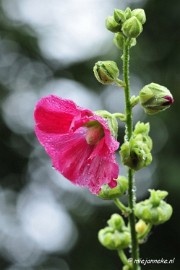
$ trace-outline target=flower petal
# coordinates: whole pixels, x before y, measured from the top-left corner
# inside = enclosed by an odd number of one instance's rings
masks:
[[[83,109],[77,106],[76,105],[73,101],[69,100],[62,99],[56,96],[52,95],[51,95],[41,99],[37,104],[35,109],[34,116],[36,123],[36,133],[38,137],[38,130],[45,131],[43,132],[50,133],[56,133],[62,134],[68,132],[72,123],[73,118],[83,117],[81,116],[92,114],[92,112],[88,110]]]

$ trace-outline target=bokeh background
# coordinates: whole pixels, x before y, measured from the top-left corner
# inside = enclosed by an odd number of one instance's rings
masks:
[[[180,252],[179,238],[180,234],[180,220],[179,216],[180,200],[180,120],[180,5],[180,1],[148,0],[131,1],[103,0],[0,0],[0,270],[114,270],[121,269],[121,264],[115,252],[106,250],[97,242],[97,233],[100,228],[104,227],[109,216],[118,209],[112,204],[101,200],[92,195],[88,191],[74,186],[54,170],[49,159],[35,137],[33,129],[33,113],[34,107],[39,98],[51,93],[56,94],[64,98],[72,99],[80,105],[94,110],[105,109],[111,112],[124,111],[124,100],[122,91],[115,86],[105,87],[101,85],[95,80],[92,70],[94,63],[99,60],[116,60],[122,66],[119,52],[112,43],[113,34],[107,31],[104,26],[105,17],[113,13],[114,8],[124,9],[128,5],[132,8],[144,8],[148,18],[143,33],[138,39],[137,46],[131,50],[131,82],[132,94],[137,94],[142,86],[153,81],[166,86],[170,89],[175,99],[173,106],[168,110],[156,116],[149,117],[145,115],[140,107],[134,108],[134,120],[149,121],[151,124],[151,133],[154,143],[154,159],[152,165],[138,173],[136,178],[138,199],[147,198],[147,188],[165,189],[169,191],[168,202],[173,205],[174,211],[172,218],[165,224],[154,228],[147,243],[141,246],[141,259],[176,259],[174,264],[158,264],[142,266],[142,269],[171,269],[178,270],[180,266],[179,256]],[[123,138],[124,126],[120,124],[119,133],[119,140]],[[125,173],[121,165],[121,174]]]

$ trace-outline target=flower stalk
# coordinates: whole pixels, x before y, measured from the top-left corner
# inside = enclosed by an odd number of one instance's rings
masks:
[[[128,180],[129,184],[128,191],[128,205],[131,211],[129,215],[129,220],[131,235],[131,240],[133,265],[133,269],[136,270],[140,269],[139,265],[138,264],[134,264],[134,261],[139,259],[139,249],[137,235],[135,228],[135,219],[134,210],[136,199],[136,192],[134,180],[134,173],[132,169],[128,168]],[[130,86],[129,73],[130,47],[130,39],[127,38],[125,43],[124,41],[123,58],[123,76],[125,84],[124,92],[125,96],[126,112],[126,140],[128,141],[131,139],[133,128],[132,107],[131,105],[130,94]]]

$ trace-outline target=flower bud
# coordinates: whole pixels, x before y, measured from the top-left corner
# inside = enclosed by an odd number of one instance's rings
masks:
[[[120,232],[116,230],[113,233],[112,230],[110,227],[106,227],[106,228],[100,230],[98,234],[98,238],[101,244],[105,247],[111,250],[116,250],[122,248],[120,249],[126,248],[129,246],[130,242],[130,233],[128,232]]]
[[[130,243],[130,235],[129,228],[125,226],[125,224],[123,218],[118,214],[113,214],[111,217],[107,222],[109,226],[104,228],[105,229],[101,229],[98,234],[98,238],[101,244],[107,248],[113,250],[119,249],[128,247]]]
[[[126,141],[126,142],[122,144],[120,152],[123,164],[129,167],[134,170],[138,170],[149,165],[152,161],[152,156],[150,152],[152,148],[152,141],[150,137],[148,135],[149,129],[149,125],[147,124],[142,123],[138,122],[135,127],[135,129],[131,138],[130,141]]]
[[[113,61],[98,61],[95,65],[93,69],[94,73],[95,76],[97,80],[101,83],[107,85],[105,84],[110,84],[114,82],[118,79],[119,74],[119,70],[116,63]]]
[[[169,90],[165,87],[155,83],[151,83],[143,87],[144,88],[139,92],[140,102],[146,113],[150,115],[153,115],[166,109],[170,107],[170,105],[174,102],[173,97]]]
[[[98,195],[101,199],[107,200],[111,200],[117,198],[118,198],[123,195],[126,191],[128,187],[128,182],[127,178],[123,176],[119,176],[117,180],[117,186],[113,188],[110,188],[109,185],[106,184],[102,186],[100,191]]]
[[[130,8],[128,7],[127,7],[124,12],[126,19],[126,20],[130,18],[132,16],[132,12]]]
[[[164,191],[156,190],[158,191],[152,190],[150,190],[151,195],[149,199],[146,200],[136,204],[135,209],[135,214],[138,218],[143,220],[148,223],[150,223],[154,225],[162,224],[163,223],[170,219],[173,210],[172,209],[171,205],[162,200],[167,196],[168,193]]]
[[[124,44],[124,35],[120,32],[119,32],[115,34],[113,41],[116,47],[119,49],[123,50]]]
[[[111,217],[107,222],[109,226],[115,230],[122,231],[123,231],[123,228],[125,225],[123,218],[118,214],[112,214]]]
[[[135,227],[136,231],[138,234],[142,234],[146,231],[147,227],[147,225],[144,221],[140,219],[136,224]]]
[[[125,36],[127,36],[129,38],[137,38],[140,34],[142,31],[143,30],[142,25],[138,19],[134,16],[133,16],[127,20],[123,23],[122,30]]]
[[[114,12],[114,18],[117,23],[120,23],[125,21],[126,19],[126,17],[124,11],[117,9],[115,9]]]
[[[145,13],[143,9],[134,9],[132,12],[132,16],[134,16],[142,23],[140,24],[144,24],[146,21],[146,17]]]
[[[112,32],[114,33],[122,31],[121,30],[121,24],[117,23],[114,18],[113,16],[108,16],[106,19],[105,24],[107,29]]]

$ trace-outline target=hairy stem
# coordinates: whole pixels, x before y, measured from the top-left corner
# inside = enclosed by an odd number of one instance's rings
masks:
[[[126,207],[123,203],[122,204],[120,200],[116,198],[115,200],[114,198],[114,202],[118,208],[122,211],[123,214],[129,215],[130,211],[131,212],[130,208]]]
[[[120,258],[124,265],[130,266],[128,267],[131,268],[131,265],[128,260],[123,250],[121,248],[119,251],[118,249],[118,254]]]
[[[128,179],[129,183],[128,192],[128,205],[131,210],[131,212],[129,215],[129,221],[131,232],[131,238],[132,254],[133,270],[138,270],[141,268],[140,267],[137,263],[133,263],[139,259],[139,249],[136,230],[135,229],[135,220],[134,209],[136,198],[136,190],[134,180],[134,175],[133,170],[129,168],[128,171]],[[129,41],[128,38],[124,44],[123,57],[123,74],[125,85],[124,91],[125,95],[126,111],[126,133],[125,140],[129,141],[132,135],[133,127],[132,112],[132,108],[130,100],[130,91],[129,70],[129,65],[130,55],[129,51],[130,45],[129,46]]]

